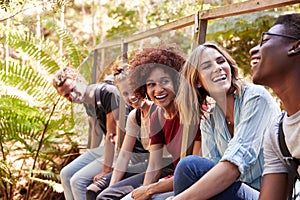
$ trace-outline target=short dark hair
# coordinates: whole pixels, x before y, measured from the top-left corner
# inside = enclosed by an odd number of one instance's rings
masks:
[[[287,34],[293,36],[297,38],[300,38],[300,14],[294,13],[295,14],[290,14],[282,15],[278,17],[273,25],[273,26],[278,25],[282,25],[285,27],[284,34]]]

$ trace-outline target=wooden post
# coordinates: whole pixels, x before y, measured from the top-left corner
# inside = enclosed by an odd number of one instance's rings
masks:
[[[117,143],[118,145],[118,149],[120,149],[122,145],[125,135],[126,117],[126,106],[124,101],[123,98],[120,97],[119,112],[119,120],[118,135],[118,139]],[[122,63],[127,63],[128,61],[128,55],[127,57],[128,49],[128,43],[124,43],[122,40],[122,47],[121,45],[122,51],[121,49],[122,55]]]
[[[97,80],[97,73],[98,57],[98,50],[96,49],[94,50],[93,51],[93,61],[92,76],[92,83],[95,84]]]

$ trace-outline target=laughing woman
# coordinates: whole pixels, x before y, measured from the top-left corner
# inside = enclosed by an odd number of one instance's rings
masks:
[[[164,176],[162,176],[162,169],[165,167],[163,163],[163,149],[165,145],[171,156],[175,168],[180,158],[181,143],[183,131],[179,118],[177,107],[174,101],[178,90],[179,80],[179,71],[182,67],[185,61],[185,59],[172,48],[146,48],[138,52],[137,52],[129,62],[132,69],[129,76],[129,85],[138,86],[134,93],[138,96],[145,94],[160,108],[153,112],[150,123],[150,153],[149,162],[143,182],[141,182],[141,186],[136,189],[130,194],[123,198],[124,199],[144,200],[153,199],[164,199],[169,196],[173,195],[173,176],[166,177],[160,181],[157,181]],[[194,132],[193,154],[199,155],[201,142],[200,141],[200,133],[199,128]]]
[[[201,120],[202,148],[202,153],[203,157],[195,156],[188,156],[180,161],[175,171],[174,178],[174,188],[175,196],[172,200],[185,199],[218,199],[222,200],[227,199],[233,200],[238,199],[244,199],[251,200],[258,199],[262,176],[263,160],[262,148],[263,136],[269,125],[273,117],[280,112],[277,104],[267,90],[260,86],[250,85],[238,78],[238,69],[236,64],[232,57],[217,45],[213,43],[206,43],[199,46],[192,52],[182,70],[180,85],[178,93],[177,101],[179,108],[180,117],[184,123],[189,123],[189,119],[198,119],[195,115],[204,115],[205,120]],[[201,105],[206,105],[210,108],[206,113]]]

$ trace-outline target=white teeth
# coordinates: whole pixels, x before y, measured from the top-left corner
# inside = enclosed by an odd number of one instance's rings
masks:
[[[217,82],[223,80],[227,79],[226,78],[226,75],[222,75],[222,76],[217,77],[213,79],[213,82]]]
[[[139,98],[132,96],[134,97],[130,98],[130,102],[133,104],[137,103],[139,100]]]
[[[167,96],[168,95],[158,95],[160,96],[155,96],[156,99],[161,99]]]
[[[250,62],[250,64],[252,67],[256,65],[260,60],[256,58],[257,59],[252,59]]]
[[[137,103],[139,99],[134,99],[136,100],[130,102],[133,104]]]

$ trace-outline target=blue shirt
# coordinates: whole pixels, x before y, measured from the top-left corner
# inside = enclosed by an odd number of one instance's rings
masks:
[[[235,95],[234,108],[234,136],[232,137],[228,129],[224,114],[220,107],[216,104],[215,106],[207,116],[207,120],[202,120],[200,128],[201,128],[202,140],[202,148],[203,156],[211,160],[216,163],[220,161],[228,161],[235,164],[238,168],[241,174],[238,179],[249,184],[253,187],[259,189],[261,185],[262,174],[263,170],[263,137],[270,125],[273,117],[277,116],[280,110],[278,105],[268,91],[261,86],[253,85],[247,85],[242,90],[241,96]]]

